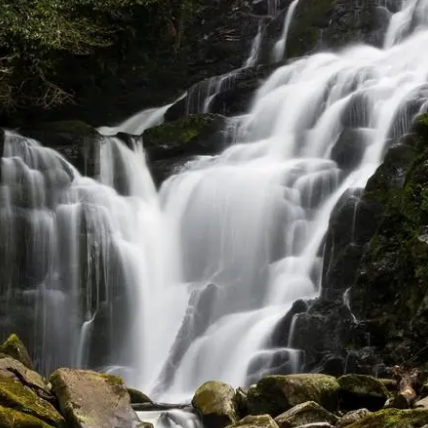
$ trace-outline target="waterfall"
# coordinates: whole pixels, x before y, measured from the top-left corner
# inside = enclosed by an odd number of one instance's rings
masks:
[[[82,176],[58,153],[16,133],[6,132],[1,163],[0,204],[0,327],[20,333],[30,345],[37,365],[46,373],[61,365],[91,367],[122,374],[127,382],[162,400],[187,400],[201,383],[211,378],[243,386],[269,371],[298,371],[299,351],[291,348],[292,340],[272,348],[269,338],[296,299],[317,297],[321,281],[323,242],[330,215],[337,201],[347,189],[364,186],[379,164],[389,144],[405,132],[417,113],[428,107],[428,57],[422,53],[428,44],[427,0],[408,0],[392,18],[383,49],[362,45],[349,47],[336,53],[317,53],[278,68],[257,90],[250,112],[237,124],[235,143],[219,155],[197,158],[186,170],[169,178],[157,194],[148,170],[141,140],[133,139],[125,144],[115,137],[100,135],[95,143],[99,157],[99,176],[94,179]],[[117,127],[99,129],[105,135],[124,131],[135,134],[162,121],[167,107],[140,113]],[[222,80],[208,82],[208,90],[190,96],[189,111],[209,111],[210,103],[221,85],[228,85],[233,72]],[[288,11],[287,33],[293,15],[291,5]]]
[[[298,4],[300,0],[293,0],[290,5],[285,16],[282,34],[275,44],[273,48],[272,55],[273,62],[278,62],[284,59],[286,52],[286,47],[289,30]]]
[[[382,49],[364,45],[353,46],[336,53],[320,53],[297,60],[276,70],[257,92],[251,110],[237,129],[238,141],[219,155],[198,161],[194,167],[170,178],[161,189],[162,204],[168,216],[174,221],[181,247],[183,279],[203,295],[208,284],[216,284],[215,292],[199,310],[205,316],[203,328],[195,332],[195,324],[200,322],[200,317],[187,317],[181,328],[192,334],[192,341],[184,341],[185,333],[178,334],[156,390],[169,399],[188,396],[206,379],[218,379],[237,385],[243,385],[266,372],[267,368],[281,365],[296,368],[296,353],[286,351],[287,343],[273,350],[268,342],[274,327],[282,319],[296,299],[318,296],[321,278],[323,241],[332,210],[342,194],[349,188],[363,187],[380,163],[389,143],[404,133],[417,113],[427,102],[428,57],[419,54],[428,41],[428,30],[418,24],[417,31],[403,38],[394,36],[395,43]],[[421,3],[414,2],[412,7],[421,9]],[[199,313],[196,305],[191,313]],[[409,20],[415,14],[408,12]]]

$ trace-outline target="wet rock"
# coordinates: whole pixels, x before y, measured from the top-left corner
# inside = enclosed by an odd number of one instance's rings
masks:
[[[234,424],[229,426],[228,428],[236,428],[240,427],[251,428],[278,428],[278,426],[271,416],[267,415],[260,415],[256,416],[250,415],[242,419],[238,422]]]
[[[298,300],[293,303],[291,308],[283,318],[279,321],[272,334],[270,339],[270,343],[272,347],[285,347],[288,345],[291,326],[294,318],[296,314],[302,313],[307,311],[309,306],[308,303],[302,300]]]
[[[174,378],[176,368],[185,354],[191,344],[206,331],[210,324],[212,313],[213,303],[218,296],[218,287],[214,284],[209,284],[199,289],[193,290],[190,295],[187,308],[172,348],[170,352],[167,360],[158,378],[158,384],[163,388],[171,382]]]
[[[354,428],[383,428],[387,427],[402,428],[406,428],[410,427],[415,428],[421,428],[428,423],[428,411],[424,410],[408,410],[386,409],[367,416],[364,418],[348,426]]]
[[[130,397],[130,400],[131,404],[132,404],[154,403],[153,402],[147,395],[140,391],[132,388],[127,388],[128,393]]]
[[[426,145],[428,141],[428,120],[423,115],[409,133],[398,145],[391,146],[383,163],[369,181],[364,196],[364,201],[377,207],[377,215],[374,219],[378,225],[376,232],[370,241],[356,275],[355,283],[351,290],[350,298],[352,309],[358,319],[364,320],[364,327],[372,345],[376,347],[388,365],[411,358],[413,362],[426,361],[428,354],[420,345],[428,333],[428,325],[425,318],[428,313],[428,302],[423,284],[428,280],[426,245],[423,236],[428,217],[426,188],[428,189]]]
[[[350,171],[360,164],[363,157],[366,146],[365,142],[366,140],[367,131],[365,130],[350,128],[345,128],[340,135],[331,152],[331,159],[335,161],[340,169],[347,171]]]
[[[356,422],[362,419],[363,419],[371,414],[371,412],[367,409],[362,408],[357,410],[346,413],[336,424],[336,428],[343,428]]]
[[[382,408],[389,396],[389,394],[383,383],[374,377],[363,375],[350,374],[342,376],[338,379],[339,387],[340,385],[339,394],[340,407],[343,409],[352,410],[362,408],[366,408],[372,411],[378,410]]]
[[[222,116],[209,114],[203,114],[199,115],[189,116],[174,122],[166,123],[146,130],[143,135],[144,146],[147,153],[155,181],[159,184],[168,176],[170,175],[176,165],[182,165],[188,160],[197,155],[208,155],[218,153],[224,148],[223,139],[223,132],[225,120]]]
[[[207,428],[222,428],[226,426],[235,424],[238,420],[238,410],[235,395],[235,390],[230,386],[222,382],[210,381],[200,386],[197,390],[192,400],[192,404],[201,416],[204,424]]]
[[[99,141],[101,137],[95,129],[84,122],[77,121],[66,121],[44,122],[32,124],[30,128],[24,128],[20,129],[20,133],[25,136],[35,139],[40,142],[45,146],[52,148],[57,151],[77,169],[81,174],[92,177],[98,177],[100,172],[99,169]]]
[[[12,408],[6,407],[0,405],[0,426],[3,428],[52,428],[52,425],[49,425],[43,421],[29,414],[18,411]]]
[[[0,372],[0,406],[13,408],[14,410],[31,416],[36,419],[54,427],[64,427],[64,419],[50,403],[41,398],[32,390],[24,385],[14,377],[4,372]]]
[[[247,390],[239,387],[236,391],[235,399],[239,415],[242,417],[248,415],[247,396]]]
[[[344,345],[352,342],[357,332],[357,325],[348,307],[343,303],[320,298],[312,304],[307,312],[296,315],[295,324],[295,331],[292,346],[305,351],[305,371],[309,371],[313,369],[322,361],[326,359],[326,357],[331,358],[342,357]],[[340,374],[335,369],[334,374]]]
[[[322,422],[333,425],[338,421],[337,416],[327,411],[317,403],[312,401],[308,401],[294,407],[282,414],[276,417],[275,421],[280,428],[292,428],[313,423],[322,423]]]
[[[314,401],[324,407],[328,410],[333,411],[337,408],[337,395],[339,386],[335,378],[331,376],[318,374],[299,374],[301,375],[267,376],[262,379],[254,386],[249,389],[247,396],[247,405],[250,414],[270,414],[273,418],[299,404],[309,401]]]
[[[76,428],[109,428],[119,426],[123,428],[134,428],[145,425],[138,420],[137,414],[131,409],[130,397],[122,379],[115,376],[105,375],[90,371],[67,369],[59,369],[50,376],[53,390],[58,399],[60,407],[65,416],[67,423]]]
[[[33,370],[33,363],[31,358],[25,346],[16,334],[11,334],[4,343],[0,345],[0,354],[5,354],[9,356],[18,361],[28,368]]]

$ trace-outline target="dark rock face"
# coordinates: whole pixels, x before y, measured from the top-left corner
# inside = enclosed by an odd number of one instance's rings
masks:
[[[395,364],[410,357],[420,350],[422,338],[428,331],[425,315],[428,310],[424,288],[421,284],[425,281],[427,256],[426,245],[426,226],[428,219],[425,203],[425,192],[428,185],[427,179],[425,145],[428,140],[428,120],[423,115],[412,128],[411,132],[390,148],[383,163],[369,181],[363,193],[360,189],[351,190],[341,198],[332,214],[326,240],[321,297],[311,305],[307,311],[296,315],[293,347],[304,349],[306,357],[306,369],[339,375],[341,371],[370,374],[387,373],[384,363]]]
[[[357,317],[366,321],[366,327],[372,344],[379,348],[386,362],[403,361],[410,357],[422,361],[426,360],[427,354],[421,345],[428,332],[428,326],[426,322],[427,308],[427,299],[424,285],[427,279],[427,251],[426,226],[428,221],[427,194],[428,178],[426,145],[428,140],[428,116],[422,116],[414,130],[414,134],[405,139],[402,146],[393,148],[388,155],[383,165],[369,183],[366,190],[365,199],[378,206],[380,214],[378,231],[370,242],[357,273],[355,283],[351,291],[351,306]]]
[[[187,117],[146,130],[143,135],[143,144],[148,157],[154,179],[157,184],[161,183],[179,167],[183,166],[185,162],[198,155],[209,155],[217,153],[224,148],[224,143],[223,132],[225,124],[225,120],[223,116],[208,114],[202,114]]]
[[[30,127],[20,129],[21,134],[41,142],[45,146],[49,147],[57,151],[63,156],[84,175],[95,178],[99,176],[99,141],[101,137],[95,129],[84,122],[78,121],[59,121],[55,122],[38,123]]]

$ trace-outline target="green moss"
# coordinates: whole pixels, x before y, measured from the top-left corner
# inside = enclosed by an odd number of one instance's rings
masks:
[[[348,426],[348,428],[417,428],[422,427],[428,423],[428,411],[424,410],[408,410],[386,409],[370,415],[363,419]]]
[[[0,406],[0,427],[3,428],[52,428],[52,426],[33,416],[23,413],[11,408]]]
[[[8,338],[0,347],[0,353],[5,354],[17,360],[27,367],[33,370],[33,364],[28,352],[25,346],[16,334],[11,334]]]
[[[395,364],[411,357],[416,353],[416,357],[425,361],[428,356],[426,352],[418,353],[425,343],[428,332],[428,295],[425,287],[428,282],[428,195],[428,119],[425,114],[417,120],[411,133],[389,151],[384,161],[367,185],[362,203],[375,207],[376,216],[373,220],[379,225],[378,230],[367,246],[352,293],[351,301],[356,316],[367,320],[367,327],[370,334],[372,343],[377,345],[384,354],[387,363]]]
[[[202,416],[203,421],[206,426],[213,427],[223,427],[227,425],[236,423],[238,419],[238,411],[235,399],[235,390],[229,385],[222,382],[212,381],[208,381],[201,385],[197,390],[192,400],[192,405]]]
[[[161,144],[170,144],[174,141],[179,144],[185,144],[190,142],[196,138],[199,134],[212,125],[216,118],[216,116],[211,114],[201,114],[197,115],[189,115],[182,119],[172,122],[163,124],[146,130],[144,134],[144,138],[146,146],[155,146]]]
[[[247,395],[247,402],[249,413],[254,414],[269,414],[274,417],[296,405],[300,404],[307,401],[314,401],[329,410],[333,411],[337,409],[337,395],[339,387],[337,380],[334,377],[320,374],[301,374],[297,375],[277,376],[266,376],[257,383],[255,387],[250,388]]]
[[[338,380],[339,385],[341,389],[359,394],[365,394],[378,396],[382,397],[386,400],[389,394],[383,383],[377,379],[373,377],[365,375],[359,375],[351,374],[341,376]]]
[[[4,376],[0,374],[0,402],[3,406],[12,408],[23,413],[33,416],[46,422],[47,423],[56,427],[62,427],[64,423],[63,417],[59,414],[51,404],[45,401],[38,396],[31,390],[25,387],[13,378]]]

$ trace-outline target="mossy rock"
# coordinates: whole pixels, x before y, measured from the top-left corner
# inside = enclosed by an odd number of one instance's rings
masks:
[[[107,375],[85,370],[58,369],[51,375],[50,380],[53,390],[57,397],[62,411],[66,418],[68,424],[74,428],[109,428],[113,427],[128,428],[134,428],[141,424],[136,414],[131,407],[130,397],[122,379],[116,376]]]
[[[240,427],[245,428],[278,428],[278,426],[274,419],[269,415],[259,415],[255,416],[253,415],[249,415],[234,424],[229,426],[228,428],[236,428]]]
[[[25,346],[16,334],[11,334],[1,346],[0,344],[0,353],[7,355],[13,358],[21,363],[30,369],[33,369],[33,363],[31,358]]]
[[[222,428],[226,426],[235,424],[238,420],[238,411],[235,396],[235,390],[229,385],[223,382],[209,381],[200,386],[197,390],[192,400],[192,404],[201,416],[204,424],[207,428]]]
[[[36,372],[23,365],[22,363],[4,354],[3,358],[0,354],[0,376],[9,377],[14,379],[33,391],[41,398],[53,402],[54,398],[51,393],[43,378]]]
[[[379,380],[371,376],[363,375],[350,374],[339,377],[338,382],[340,387],[339,392],[339,401],[342,409],[351,410],[355,410],[361,408],[366,408],[372,411],[379,410],[383,407],[386,401],[389,397],[389,393],[383,383]]]
[[[0,404],[0,427],[3,428],[52,428],[52,426],[37,418],[28,414],[20,412],[12,408],[5,407]]]
[[[127,390],[129,394],[131,402],[131,404],[136,404],[153,403],[153,402],[147,395],[140,391],[132,388],[127,388]]]
[[[55,427],[64,427],[64,420],[62,417],[52,405],[38,396],[34,391],[26,387],[14,378],[0,374],[0,405],[12,408],[25,414],[30,415],[46,423]]]
[[[343,428],[348,426],[365,418],[371,414],[371,412],[367,409],[364,408],[353,411],[347,413],[342,417],[340,419],[336,425],[336,428]]]
[[[280,428],[292,428],[312,423],[319,423],[324,422],[335,425],[339,418],[325,409],[314,401],[309,401],[298,405],[283,413],[275,418],[275,421]]]
[[[143,134],[144,147],[151,161],[180,156],[205,155],[217,153],[223,148],[222,135],[225,120],[222,116],[211,114],[199,114],[187,116],[176,121],[163,124],[146,130]]]
[[[313,401],[319,404],[329,411],[337,410],[339,385],[335,377],[321,374],[295,374],[297,375],[273,376],[267,376],[260,380],[255,386],[250,388],[247,395],[247,403],[249,414],[270,414],[273,418],[299,404],[309,401]]]
[[[428,424],[428,410],[408,410],[386,409],[370,415],[352,424],[347,426],[347,428],[421,428]]]

